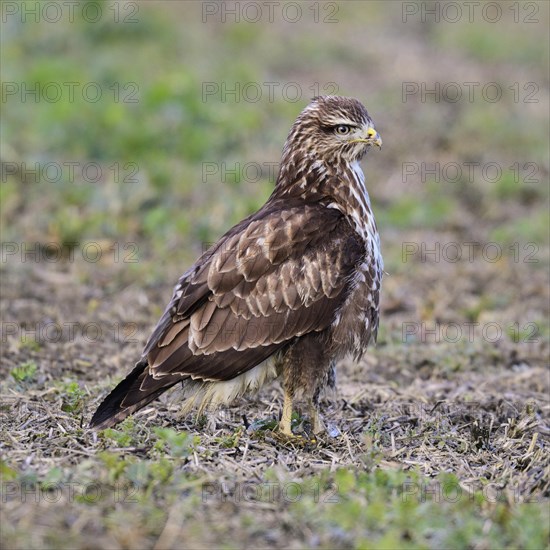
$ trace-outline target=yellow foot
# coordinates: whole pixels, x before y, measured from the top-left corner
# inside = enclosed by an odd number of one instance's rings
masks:
[[[294,437],[294,433],[293,435],[290,425],[290,422],[288,423],[282,420],[279,424],[279,433],[282,435],[289,437]]]
[[[305,446],[315,440],[309,439],[309,434],[302,435],[300,434],[294,434],[292,431],[292,411],[293,407],[292,398],[285,391],[283,409],[280,422],[279,423],[279,431],[275,435],[276,439],[282,443],[291,443],[294,445]]]
[[[293,404],[292,403],[292,399],[285,390],[283,408],[281,418],[279,425],[279,432],[284,435],[289,437],[293,437],[291,426]]]

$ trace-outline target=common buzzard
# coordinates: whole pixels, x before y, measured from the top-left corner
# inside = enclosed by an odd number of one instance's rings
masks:
[[[318,410],[320,392],[332,376],[335,361],[350,353],[358,359],[378,332],[379,296],[383,268],[379,237],[359,162],[372,144],[381,147],[382,142],[364,106],[355,99],[336,96],[314,97],[293,124],[285,144],[275,189],[263,207],[230,229],[185,272],[174,289],[172,298],[146,345],[141,358],[130,373],[103,401],[91,420],[91,427],[102,429],[113,425],[145,406],[175,384],[182,382],[184,411],[197,407],[199,411],[226,403],[280,375],[284,392],[284,402],[279,430],[290,436],[293,403],[300,398],[308,403],[313,431],[317,433],[324,428]]]

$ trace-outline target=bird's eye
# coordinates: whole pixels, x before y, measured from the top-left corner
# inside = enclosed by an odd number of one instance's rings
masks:
[[[349,133],[351,129],[350,126],[346,125],[339,125],[335,127],[335,132],[340,135],[345,135]]]

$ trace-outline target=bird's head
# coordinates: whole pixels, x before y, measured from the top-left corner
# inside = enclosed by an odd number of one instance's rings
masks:
[[[314,98],[298,117],[289,134],[285,147],[285,151],[300,151],[309,161],[322,160],[329,163],[334,162],[354,162],[360,160],[371,146],[375,145],[381,148],[382,140],[375,128],[372,120],[363,104],[356,99],[338,96],[319,96]]]

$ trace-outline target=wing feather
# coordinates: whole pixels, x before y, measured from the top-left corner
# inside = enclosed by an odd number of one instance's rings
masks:
[[[284,203],[275,201],[231,230],[180,279],[172,300],[145,349],[151,378],[158,379],[171,375],[209,380],[227,380],[255,366],[299,336],[328,328],[351,289],[352,275],[365,252],[360,239],[339,211],[320,205],[307,205],[286,200]],[[143,388],[157,388],[146,377],[142,383]]]

